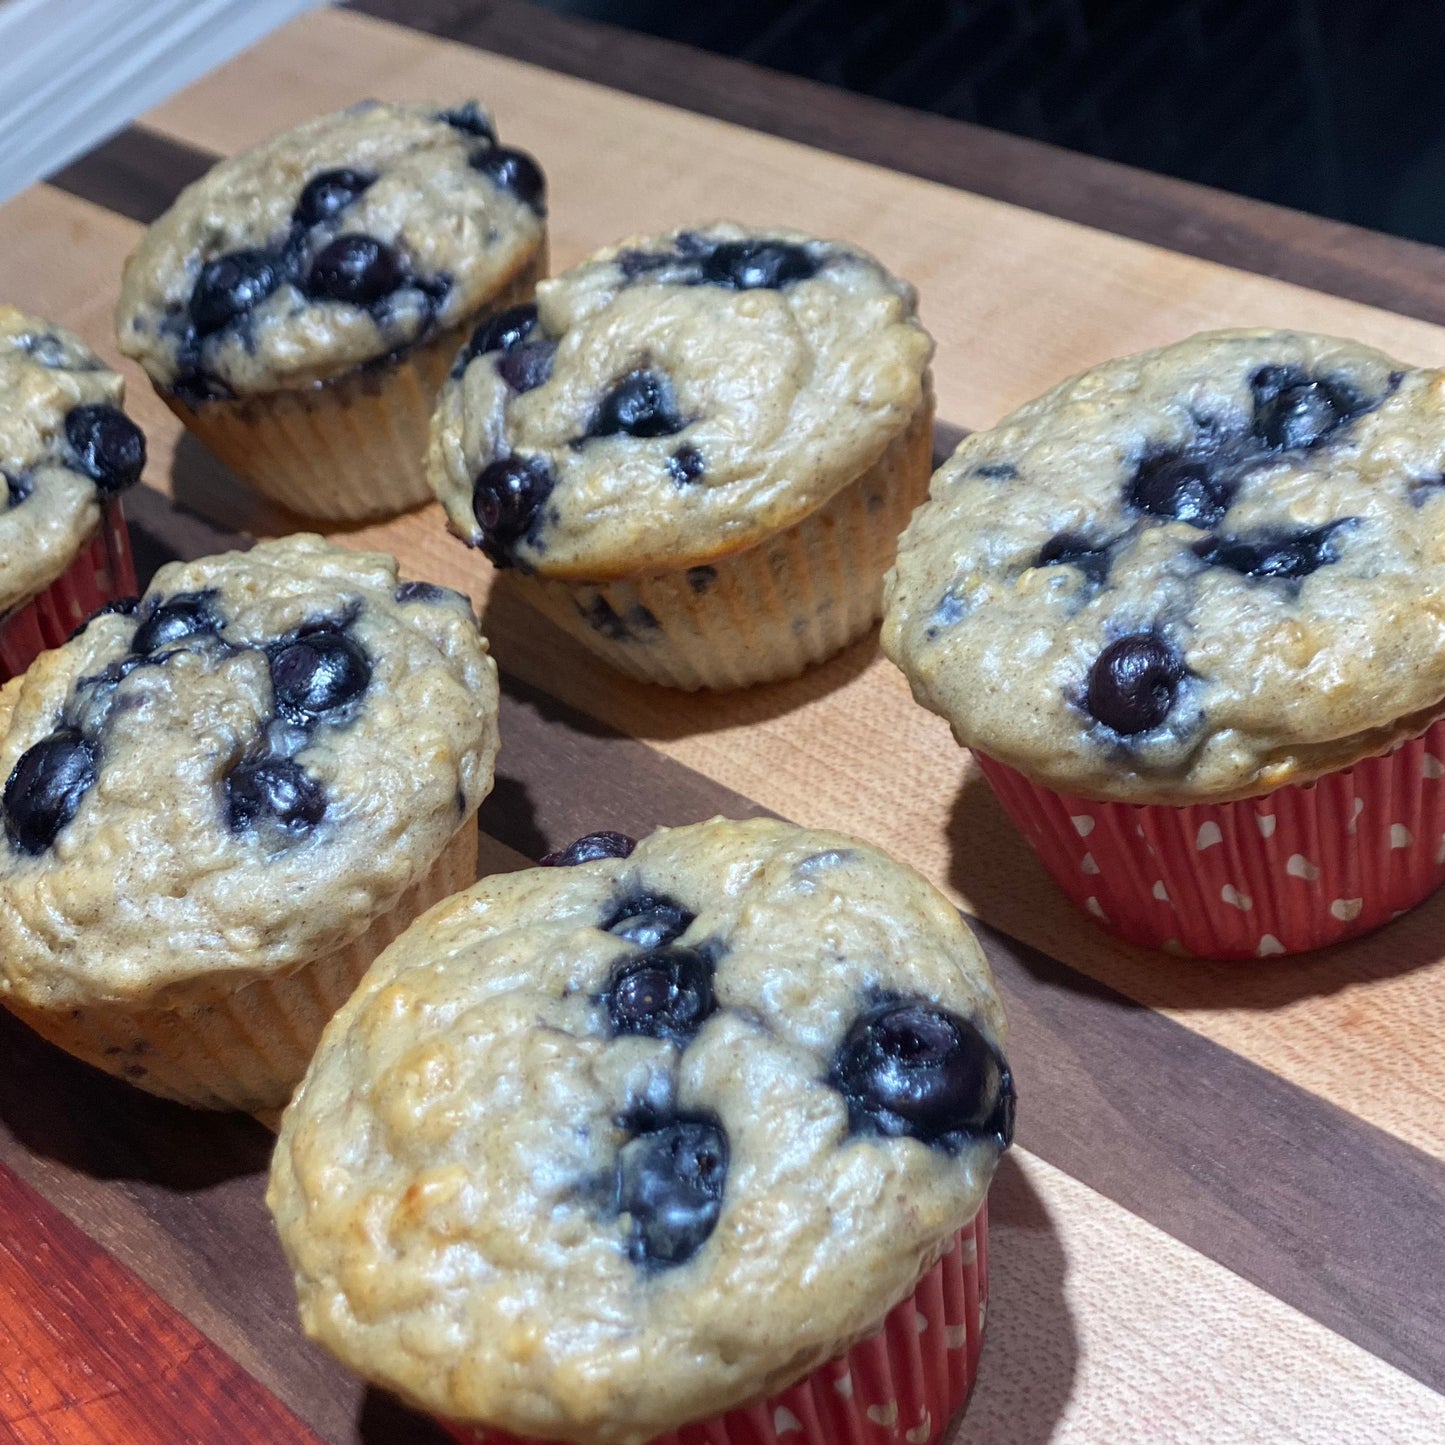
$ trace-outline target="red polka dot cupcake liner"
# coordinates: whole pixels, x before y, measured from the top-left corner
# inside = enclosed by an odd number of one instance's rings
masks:
[[[978,752],[975,757],[1008,814],[1071,900],[1104,927],[1128,941],[1175,954],[1220,959],[1251,959],[1305,952],[1363,935],[1424,901],[1445,879],[1445,726],[1443,719],[1421,736],[1316,781],[1229,803],[1179,806],[1121,804],[1070,798],[1037,785],[1015,770]]]
[[[68,569],[44,591],[0,618],[0,684],[23,673],[41,652],[64,643],[81,623],[109,602],[137,593],[137,583],[121,500],[112,497],[103,504],[101,525],[94,536],[83,546]]]
[[[945,1437],[951,1422],[965,1404],[977,1374],[987,1308],[987,1204],[958,1232],[937,1264],[922,1277],[911,1296],[891,1310],[880,1330],[778,1394],[707,1420],[687,1424],[654,1439],[650,1445],[933,1445]],[[447,1424],[448,1432],[467,1445],[540,1445],[488,1428]]]

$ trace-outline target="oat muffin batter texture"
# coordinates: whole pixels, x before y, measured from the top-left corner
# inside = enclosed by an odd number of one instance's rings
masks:
[[[889,587],[883,647],[908,675],[917,699],[950,720],[958,739],[1066,795],[1126,802],[1182,803],[1250,796],[1347,766],[1427,727],[1445,697],[1445,373],[1407,368],[1357,343],[1282,331],[1207,333],[1164,349],[1107,363],[1066,382],[965,443],[934,477],[930,498],[905,533]]]
[[[5,486],[0,498],[0,614],[39,594],[66,571],[85,542],[100,526],[102,501],[137,482],[145,461],[144,435],[120,410],[124,384],[75,335],[7,306],[0,306],[0,469]]]
[[[291,1063],[286,1043],[325,1022],[322,995],[298,994],[298,1019],[242,991],[334,958],[340,976],[353,967],[347,952],[428,880],[460,839],[472,844],[469,821],[490,786],[497,743],[495,670],[466,598],[427,584],[400,582],[391,557],[348,552],[300,535],[237,553],[163,567],[137,608],[100,616],[0,692],[0,777],[5,778],[0,849],[0,998],[55,1041],[158,1092],[195,1102],[250,1107],[284,1103],[310,1051]],[[200,1028],[215,1023],[223,1001],[273,1045],[293,1077],[274,1079],[243,1059],[241,1080],[208,1079]],[[162,1044],[175,1071],[175,1080],[159,1079]],[[375,944],[350,976],[353,981],[382,945]],[[199,1058],[186,1054],[191,1025]]]
[[[543,239],[541,173],[526,154],[498,145],[489,119],[473,102],[450,110],[431,104],[365,102],[298,127],[221,163],[184,191],[169,211],[150,227],[126,266],[116,320],[121,350],[140,361],[158,387],[188,403],[305,387],[380,359],[389,361],[437,332],[464,322],[532,265]]]
[[[704,564],[794,524],[874,464],[928,402],[927,368],[933,344],[916,319],[916,292],[854,246],[788,232],[717,225],[620,243],[538,288],[536,306],[519,309],[478,330],[442,395],[432,434],[428,475],[455,532],[497,562],[560,578],[591,580]]]
[[[358,1371],[437,1413],[545,1438],[628,1445],[780,1388],[874,1329],[977,1210],[1012,1124],[1013,1089],[1000,1051],[1005,1022],[981,953],[953,908],[919,877],[858,840],[767,821],[714,822],[655,833],[628,858],[582,853],[593,861],[490,878],[430,912],[382,956],[331,1026],[282,1126],[268,1197],[296,1275],[306,1330]]]

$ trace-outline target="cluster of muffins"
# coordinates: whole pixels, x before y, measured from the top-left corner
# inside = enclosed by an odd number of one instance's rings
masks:
[[[144,469],[145,440],[121,409],[121,382],[75,336],[0,308],[0,778],[0,1002],[46,1037],[98,1067],[187,1105],[283,1114],[269,1195],[309,1333],[350,1365],[484,1445],[555,1439],[581,1445],[931,1445],[964,1403],[978,1367],[987,1287],[986,1189],[1015,1117],[1002,1011],[980,949],[954,908],[922,878],[860,840],[764,820],[586,837],[532,869],[476,882],[476,818],[498,755],[496,670],[468,599],[308,533],[162,569],[138,598],[117,497]],[[365,102],[217,165],[148,230],[122,277],[117,339],[188,428],[266,495],[301,516],[340,523],[387,517],[436,497],[451,529],[548,618],[626,675],[682,688],[730,688],[794,676],[884,621],[882,643],[923,704],[947,718],[1041,858],[1084,912],[1127,938],[1176,952],[1257,958],[1320,946],[1380,924],[1445,882],[1445,381],[1348,342],[1279,332],[1222,332],[1094,368],[967,440],[931,480],[932,350],[912,287],[849,243],[715,222],[621,242],[548,280],[544,176],[478,108]]]
[[[498,751],[496,670],[468,599],[307,533],[161,569],[137,598],[114,495],[140,478],[145,441],[119,409],[121,383],[72,337],[8,312],[0,421],[18,566],[4,561],[8,684],[0,692],[0,1002],[49,1040],[136,1086],[189,1105],[283,1116],[269,1196],[309,1331],[354,1367],[478,1441],[719,1442],[935,1441],[966,1400],[979,1364],[987,1291],[986,1189],[1015,1117],[1002,1011],[981,951],[955,909],[920,877],[859,840],[772,822],[713,822],[633,840],[592,834],[526,872],[476,882],[478,812]],[[855,246],[716,223],[625,242],[546,282],[545,181],[532,158],[503,146],[479,106],[365,104],[306,125],[215,167],[147,231],[122,277],[116,336],[185,425],[261,492],[301,517],[341,524],[390,516],[437,495],[449,523],[556,622],[632,676],[684,687],[729,687],[794,675],[863,634],[881,615],[883,578],[931,471],[931,348],[912,289]],[[82,587],[107,545],[119,561]],[[21,619],[57,615],[42,636]]]

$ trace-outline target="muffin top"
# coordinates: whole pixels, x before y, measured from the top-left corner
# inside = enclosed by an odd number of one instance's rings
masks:
[[[651,567],[673,570],[738,551],[808,515],[877,460],[923,405],[932,341],[916,320],[916,291],[857,248],[792,232],[717,225],[623,242],[538,287],[536,305],[515,308],[481,325],[459,358],[433,421],[427,473],[456,533],[496,562],[574,580],[603,580]]]
[[[432,1411],[528,1436],[598,1445],[629,1445],[783,1387],[875,1328],[976,1211],[1013,1125],[1013,1085],[1001,1054],[1005,1023],[982,953],[957,913],[924,879],[858,840],[769,821],[715,821],[656,833],[635,847],[611,834],[558,856],[573,865],[491,877],[431,910],[382,955],[331,1025],[281,1128],[268,1198],[295,1272],[305,1329],[352,1367]]]
[[[120,409],[124,385],[77,336],[4,304],[0,309],[0,468],[5,486],[0,498],[0,613],[37,596],[64,572],[100,524],[101,502],[138,482],[146,457],[144,434]]]
[[[300,126],[216,165],[147,230],[125,268],[116,319],[121,351],[139,360],[158,387],[193,405],[208,399],[301,388],[407,349],[468,317],[530,264],[543,240],[544,178],[530,156],[498,145],[489,119],[473,101],[450,110],[426,103],[396,104],[368,101]]]
[[[0,865],[0,989],[38,1008],[117,999],[165,1006],[167,986],[185,980],[201,993],[213,979],[217,995],[350,942],[426,872],[489,789],[497,741],[495,669],[466,598],[426,583],[399,582],[394,558],[346,551],[300,535],[252,549],[163,567],[136,609],[99,615],[65,646],[46,653],[0,693],[0,777],[5,777]]]
[[[883,647],[908,675],[918,701],[949,719],[958,739],[1064,794],[1114,801],[1181,803],[1253,796],[1348,765],[1423,730],[1445,704],[1445,373],[1410,369],[1354,342],[1286,332],[1242,331],[1209,334],[1098,367],[1066,382],[963,444],[934,477],[930,497],[905,532],[888,588]]]

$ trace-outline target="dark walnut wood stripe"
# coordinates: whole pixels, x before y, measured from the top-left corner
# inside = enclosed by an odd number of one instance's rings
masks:
[[[118,1441],[254,1440],[321,1443],[289,1410],[135,1276],[8,1169],[0,1165],[0,1291],[8,1302],[0,1329],[0,1428],[8,1439],[23,1442],[68,1442],[72,1445],[112,1445]]]
[[[1156,245],[1431,321],[1445,322],[1444,263],[1439,249],[1151,173],[862,96],[590,20],[564,16],[518,0],[351,0],[350,9],[702,114]]]
[[[180,190],[205,173],[218,158],[209,152],[183,145],[144,127],[132,126],[119,132],[47,179],[52,186],[147,225],[171,204]]]

